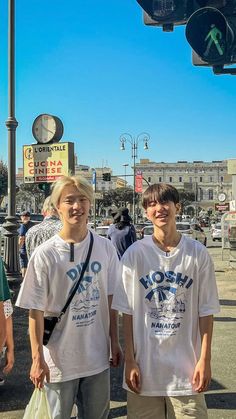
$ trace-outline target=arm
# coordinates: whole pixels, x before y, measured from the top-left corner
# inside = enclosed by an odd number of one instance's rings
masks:
[[[3,301],[0,301],[0,351],[1,351],[5,342],[6,336],[6,321],[4,311]]]
[[[140,393],[141,385],[141,376],[139,367],[135,360],[134,348],[133,337],[133,320],[132,315],[124,314],[123,312],[124,342],[125,340],[125,379],[126,383],[130,389],[136,393]]]
[[[197,363],[195,368],[192,382],[196,391],[200,393],[201,392],[205,391],[208,387],[211,380],[211,346],[213,327],[213,317],[211,314],[210,316],[200,317],[199,320],[199,324],[201,339],[201,352],[200,357]]]
[[[34,384],[38,388],[42,388],[44,384],[43,385],[45,376],[48,383],[49,381],[49,369],[44,359],[43,350],[43,342],[44,320],[44,314],[42,311],[31,309],[29,315],[29,328],[31,348],[32,358],[32,364],[30,372],[30,378]]]
[[[9,316],[6,320],[6,343],[5,341],[6,347],[6,365],[3,370],[4,373],[7,374],[12,370],[14,363],[14,346],[13,331],[13,327],[12,316]]]
[[[109,295],[108,298],[109,309],[110,321],[110,332],[111,352],[111,360],[110,362],[112,366],[116,367],[120,364],[122,357],[122,352],[121,348],[119,344],[118,320],[118,313],[116,310],[111,309],[112,299],[113,295]]]

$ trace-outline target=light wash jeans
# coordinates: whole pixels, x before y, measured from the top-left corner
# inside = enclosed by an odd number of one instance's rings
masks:
[[[95,375],[87,377],[75,379],[70,381],[55,383],[45,383],[45,387],[49,404],[51,409],[52,419],[70,419],[72,410],[74,403],[78,406],[79,419],[107,419],[109,413],[110,391],[110,372],[109,369]]]

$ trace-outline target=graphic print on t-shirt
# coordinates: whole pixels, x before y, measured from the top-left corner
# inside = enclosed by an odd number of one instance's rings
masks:
[[[70,305],[70,309],[72,313],[72,320],[76,325],[78,327],[84,326],[88,326],[94,322],[97,310],[95,309],[99,306],[100,294],[98,274],[101,270],[101,266],[100,262],[96,261],[92,261],[87,268],[82,280],[74,297]],[[73,282],[78,280],[80,274],[82,269],[83,263],[81,263],[70,269],[67,273],[67,275]]]
[[[172,336],[176,334],[181,325],[181,321],[185,313],[187,300],[187,293],[193,282],[192,278],[189,277],[181,272],[167,271],[155,271],[144,276],[139,279],[140,285],[141,283],[145,290],[144,298],[148,311],[146,314],[146,319],[151,335],[166,337]]]

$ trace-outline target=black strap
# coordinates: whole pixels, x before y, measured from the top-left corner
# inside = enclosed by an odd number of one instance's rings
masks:
[[[83,278],[83,277],[88,265],[92,250],[94,239],[92,232],[90,230],[90,242],[88,251],[86,259],[84,264],[82,268],[80,276],[74,288],[67,301],[60,314],[58,318],[58,322],[59,320],[60,322],[62,315],[64,315],[75,294]]]

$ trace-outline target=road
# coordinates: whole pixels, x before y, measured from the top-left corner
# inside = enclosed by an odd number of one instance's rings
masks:
[[[220,314],[216,316],[215,321],[212,354],[212,363],[213,379],[209,390],[206,394],[206,399],[209,411],[209,419],[236,419],[236,390],[235,386],[236,366],[236,352],[235,348],[236,336],[236,270],[232,268],[227,260],[222,261],[221,243],[215,242],[213,243],[208,236],[208,249],[214,261],[221,308]],[[0,419],[22,419],[25,407],[29,399],[33,389],[31,383],[28,378],[30,363],[29,345],[27,331],[27,315],[23,310],[15,308],[14,319],[14,329],[16,349],[16,360],[14,369],[12,373],[8,378],[4,386],[0,387]],[[113,369],[111,373],[111,405],[110,418],[122,419],[126,418],[126,400],[125,391],[121,389],[122,377],[122,368],[117,369]]]

